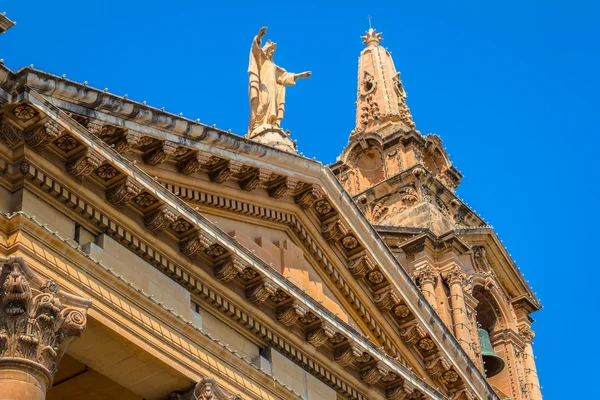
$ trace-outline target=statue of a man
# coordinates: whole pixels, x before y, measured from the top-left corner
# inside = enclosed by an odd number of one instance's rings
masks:
[[[305,72],[297,74],[290,73],[275,64],[272,59],[277,45],[269,40],[262,48],[262,38],[266,35],[267,27],[262,27],[252,42],[248,72],[249,72],[250,119],[248,131],[249,137],[260,127],[280,128],[280,122],[284,115],[285,87],[294,85],[297,78],[307,78],[311,76],[311,72]]]

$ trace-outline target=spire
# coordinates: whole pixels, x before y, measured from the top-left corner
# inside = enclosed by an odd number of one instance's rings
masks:
[[[410,111],[406,103],[406,96],[400,77],[400,73],[396,71],[391,55],[386,49],[379,45],[382,40],[382,34],[371,27],[362,38],[366,47],[361,53],[359,60],[356,126],[355,132],[359,132],[367,130],[377,132],[384,135],[399,128],[408,131],[415,127]],[[395,129],[386,129],[393,126]]]

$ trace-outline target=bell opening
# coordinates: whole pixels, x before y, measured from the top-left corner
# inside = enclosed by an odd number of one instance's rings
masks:
[[[503,359],[494,352],[493,347],[489,338],[489,334],[486,330],[482,329],[478,329],[479,336],[481,348],[481,353],[484,365],[485,373],[486,377],[489,378],[494,376],[501,372],[505,368],[505,363]]]

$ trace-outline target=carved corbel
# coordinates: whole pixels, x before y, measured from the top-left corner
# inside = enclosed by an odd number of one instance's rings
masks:
[[[535,336],[534,332],[530,327],[526,325],[523,325],[519,327],[519,334],[523,339],[526,343],[527,342],[531,343],[533,340]]]
[[[388,400],[395,400],[422,399],[423,397],[421,392],[417,390],[411,382],[404,380],[401,384],[386,390],[386,396]]]
[[[359,347],[354,344],[350,343],[335,350],[334,355],[334,359],[337,363],[343,367],[349,366],[355,362],[357,358],[361,356],[363,352]]]
[[[7,121],[4,121],[4,116],[0,114],[0,138],[6,143],[9,148],[13,147],[20,142],[21,142],[22,138],[21,132],[20,132],[11,124]]]
[[[476,400],[477,398],[470,389],[469,389],[463,385],[461,385],[461,387],[451,390],[450,391],[450,399],[453,400]]]
[[[446,372],[450,370],[451,365],[440,353],[436,353],[425,360],[425,368],[429,375],[435,379],[441,379]]]
[[[406,343],[414,345],[426,336],[425,330],[417,323],[414,323],[409,326],[400,329],[399,335]]]
[[[201,252],[205,250],[215,243],[214,239],[200,231],[193,234],[192,236],[185,239],[180,243],[180,250],[182,254],[189,258],[193,258]]]
[[[214,273],[215,277],[224,283],[228,283],[237,277],[246,267],[245,263],[235,255],[232,255],[222,262],[215,266]],[[274,294],[275,289],[273,289]]]
[[[166,229],[172,223],[177,219],[177,216],[174,209],[168,205],[161,207],[144,218],[144,222],[146,227],[152,234],[157,235]]]
[[[117,183],[107,190],[106,195],[108,201],[116,207],[121,207],[125,205],[142,191],[143,186],[139,183],[133,178],[128,176],[124,180]]]
[[[86,325],[86,315],[92,301],[63,292],[55,280],[46,280],[34,273],[27,265],[22,257],[0,258],[0,328],[0,359],[5,367],[21,372],[25,376],[29,375],[30,384],[44,391],[51,386],[57,366],[70,344],[84,332]]]
[[[243,166],[244,165],[240,162],[232,160],[226,160],[212,168],[208,174],[210,180],[216,183],[220,183],[224,182],[229,179],[232,175],[240,172]]]
[[[324,194],[323,190],[319,186],[315,184],[310,184],[298,194],[294,198],[296,203],[304,209],[308,209],[317,201],[323,198]]]
[[[144,153],[142,157],[145,163],[153,166],[157,165],[161,163],[169,156],[173,155],[176,150],[178,145],[175,143],[163,140]]]
[[[371,385],[375,384],[381,380],[385,376],[389,373],[390,369],[386,365],[379,361],[374,364],[366,367],[361,370],[361,379],[366,383]]]
[[[122,153],[126,153],[128,152],[137,146],[142,137],[140,133],[132,131],[126,131],[120,138],[116,140],[114,144],[114,148],[117,152]]]
[[[360,279],[365,277],[367,273],[373,271],[375,267],[374,263],[366,251],[363,251],[351,257],[348,261],[348,269],[355,278]]]
[[[68,162],[67,171],[75,178],[81,180],[90,174],[103,163],[105,159],[102,155],[91,148],[87,148],[84,152],[76,156]]]
[[[306,312],[305,306],[296,301],[292,301],[291,303],[281,307],[277,309],[277,313],[276,316],[278,321],[283,325],[287,327],[291,326],[297,322],[299,318],[303,316]]]
[[[344,224],[339,216],[335,216],[335,217],[321,224],[321,228],[322,234],[326,240],[334,242],[338,240],[347,234],[348,230]]]
[[[253,190],[260,185],[264,185],[271,179],[272,173],[267,170],[259,168],[255,168],[250,170],[246,172],[240,177],[239,182],[240,188],[244,190],[249,191]]]
[[[56,139],[61,133],[64,129],[62,126],[53,120],[48,120],[42,125],[32,129],[25,132],[24,137],[25,142],[31,147],[37,151],[43,150],[48,144]]]
[[[306,333],[306,339],[308,343],[318,348],[324,344],[330,339],[334,337],[335,331],[332,325],[327,322],[322,322],[321,324],[314,328],[310,330]]]
[[[242,400],[242,396],[233,393],[226,389],[220,386],[218,382],[213,377],[207,377],[198,382],[194,388],[183,393],[179,392],[172,392],[169,397],[169,400],[224,400]]]
[[[253,285],[246,289],[246,296],[253,304],[259,305],[266,301],[267,299],[277,291],[277,286],[271,279],[267,278],[262,278],[259,282]]]
[[[377,292],[374,297],[374,301],[376,305],[381,311],[385,313],[390,311],[400,303],[400,299],[396,293],[393,290],[391,286],[389,286]]]
[[[269,185],[267,189],[269,196],[276,199],[280,198],[289,192],[293,191],[297,187],[298,181],[294,179],[285,176],[275,180]]]

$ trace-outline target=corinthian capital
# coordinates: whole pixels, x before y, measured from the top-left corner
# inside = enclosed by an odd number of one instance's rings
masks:
[[[0,358],[4,364],[8,364],[17,369],[22,369],[39,377],[41,386],[45,388],[50,387],[58,364],[71,342],[81,335],[86,326],[86,314],[91,302],[82,298],[67,294],[61,290],[55,280],[45,280],[36,275],[26,264],[22,257],[13,257],[8,259],[0,259]]]
[[[439,275],[438,271],[430,265],[426,264],[417,268],[413,272],[413,276],[417,284],[422,287],[424,284],[428,283],[435,284]]]
[[[467,276],[458,265],[453,265],[450,269],[443,272],[442,277],[447,284],[450,285],[458,283],[459,284],[463,284]]]
[[[519,333],[520,335],[525,341],[530,342],[532,341],[535,335],[533,331],[529,326],[525,325],[524,325],[520,327],[519,328]]]

